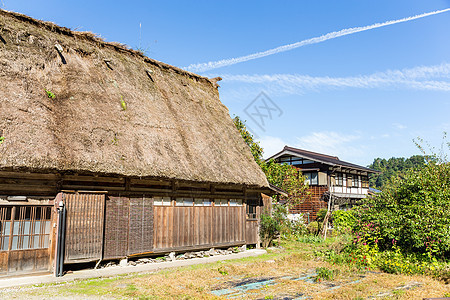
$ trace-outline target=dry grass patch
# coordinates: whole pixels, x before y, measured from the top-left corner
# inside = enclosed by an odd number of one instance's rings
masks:
[[[426,276],[416,276],[396,275],[379,272],[362,272],[350,266],[330,264],[319,257],[315,257],[314,253],[334,245],[332,240],[325,243],[308,244],[297,242],[285,242],[282,249],[271,249],[268,254],[256,257],[167,270],[149,274],[140,274],[103,279],[84,280],[60,285],[46,285],[42,287],[30,289],[14,289],[4,293],[0,291],[0,298],[13,299],[21,299],[26,297],[45,298],[49,299],[49,295],[88,299],[223,299],[236,295],[241,299],[278,299],[310,296],[314,299],[372,299],[421,299],[425,297],[442,297],[450,294],[450,285]],[[317,267],[332,275],[327,279],[315,280]]]

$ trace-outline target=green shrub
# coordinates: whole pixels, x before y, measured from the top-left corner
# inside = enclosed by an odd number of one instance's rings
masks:
[[[317,221],[314,221],[312,222],[307,225],[307,229],[310,234],[317,234],[319,230],[319,226]]]
[[[332,215],[333,225],[337,232],[340,233],[350,233],[355,225],[356,221],[355,212],[352,210],[345,211],[341,210],[337,210],[332,213]]]
[[[366,199],[364,204],[357,211],[357,221],[354,227],[356,242],[363,242],[377,244],[381,250],[391,250],[396,245],[406,253],[419,253],[429,260],[450,258],[450,212],[448,208],[450,204],[450,163],[430,161],[426,166],[421,169],[407,172],[403,178],[397,178],[376,197]]]
[[[315,280],[316,282],[320,282],[323,280],[332,280],[336,272],[337,275],[338,270],[332,270],[328,268],[324,267],[317,267],[316,270],[317,276],[316,274]]]
[[[281,225],[276,218],[267,213],[263,213],[261,216],[260,223],[260,236],[262,240],[263,247],[265,248],[269,247],[273,240],[280,234],[281,226]]]

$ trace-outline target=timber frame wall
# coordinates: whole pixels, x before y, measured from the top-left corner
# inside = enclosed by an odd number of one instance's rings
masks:
[[[44,206],[52,210],[51,220],[52,224],[50,232],[43,230],[36,235],[46,234],[49,240],[45,248],[42,240],[39,249],[12,251],[11,247],[0,250],[0,275],[53,270],[56,248],[56,212],[59,201],[64,201],[67,211],[65,252],[64,263],[75,263],[113,259],[176,251],[186,251],[216,247],[225,247],[259,243],[259,219],[262,203],[260,190],[237,185],[213,184],[107,176],[48,173],[43,174],[7,171],[0,171],[0,209],[6,210],[22,206],[32,207]],[[177,199],[204,199],[208,205],[177,206]],[[170,204],[155,204],[153,199],[170,198]],[[26,254],[28,258],[28,266],[21,266],[20,262]],[[0,216],[2,231],[8,221]],[[19,198],[21,202],[13,202]]]
[[[327,209],[327,199],[324,199],[324,195],[328,190],[328,186],[309,186],[306,192],[307,194],[301,199],[301,203],[290,208],[289,212],[293,214],[297,214],[301,213],[304,214],[305,221],[310,222],[314,221],[316,219],[318,211],[323,208]]]

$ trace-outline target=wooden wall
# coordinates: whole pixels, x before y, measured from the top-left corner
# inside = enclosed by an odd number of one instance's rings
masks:
[[[323,194],[329,190],[326,186],[310,186],[307,191],[309,193],[301,199],[302,203],[291,208],[289,212],[295,214],[300,213],[305,214],[305,221],[309,220],[306,214],[310,213],[309,214],[309,218],[310,222],[315,220],[317,216],[318,211],[323,208],[327,208],[327,202],[323,198]]]
[[[103,245],[104,208],[105,202],[105,194],[77,193],[66,193],[63,197],[67,212],[66,223],[65,252],[64,263],[71,263],[99,260],[102,259]]]
[[[131,255],[147,253],[153,251],[153,202],[152,198],[145,197],[109,196],[106,201],[105,229],[104,246],[104,259],[113,259],[125,257]]]
[[[154,206],[154,251],[159,252],[197,248],[204,248],[218,246],[245,244],[245,206],[229,207],[180,207],[172,206],[168,207],[160,206]]]

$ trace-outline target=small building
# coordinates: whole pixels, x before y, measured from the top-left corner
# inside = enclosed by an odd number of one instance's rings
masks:
[[[378,173],[378,171],[365,167],[343,161],[337,157],[291,147],[285,146],[283,150],[269,158],[267,160],[273,159],[276,163],[293,165],[305,176],[308,187],[307,194],[301,203],[291,208],[290,212],[293,214],[303,213],[308,221],[313,221],[316,217],[319,210],[323,208],[327,208],[329,198],[331,195],[333,205],[332,209],[344,209],[349,208],[357,203],[361,199],[366,197],[369,192],[369,176],[374,173]]]
[[[44,271],[52,272],[64,265],[174,252],[259,243],[258,222],[263,201],[260,193],[271,194],[267,180],[230,118],[228,109],[219,101],[218,86],[215,81],[148,58],[141,53],[116,43],[108,43],[90,33],[78,32],[20,14],[0,10],[0,166],[0,275],[13,275]]]

